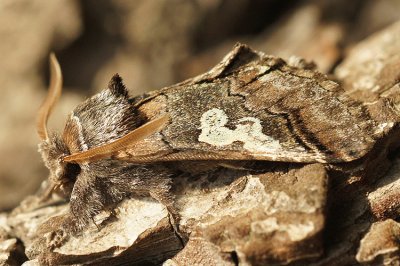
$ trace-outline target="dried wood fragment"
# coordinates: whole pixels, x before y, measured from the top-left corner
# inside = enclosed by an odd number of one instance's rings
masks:
[[[346,58],[335,70],[335,75],[343,82],[344,88],[350,96],[358,100],[371,102],[382,96],[388,96],[392,87],[398,84],[400,76],[398,70],[400,66],[400,21],[383,30],[374,34],[353,47]]]
[[[7,223],[7,214],[1,212],[0,217],[0,265],[7,265],[14,266],[21,265],[27,258],[24,252],[24,247],[21,241],[11,235],[12,230]]]
[[[400,246],[398,240],[400,236],[400,224],[395,221],[391,219],[383,221],[374,223],[371,227],[368,232],[363,238],[360,243],[360,247],[356,256],[357,260],[362,263],[371,263],[374,265],[398,265],[400,258]]]

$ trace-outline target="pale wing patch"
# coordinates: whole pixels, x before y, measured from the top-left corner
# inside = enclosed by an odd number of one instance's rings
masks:
[[[247,117],[239,119],[235,129],[233,130],[226,127],[228,120],[226,113],[222,110],[214,108],[204,112],[200,120],[201,124],[201,133],[199,136],[198,140],[216,146],[223,146],[231,144],[236,141],[239,141],[243,143],[243,148],[249,151],[256,153],[265,152],[270,153],[283,149],[278,140],[266,135],[262,132],[262,128],[260,119],[253,117]]]

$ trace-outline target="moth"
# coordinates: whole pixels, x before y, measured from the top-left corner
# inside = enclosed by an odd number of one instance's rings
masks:
[[[61,69],[54,56],[50,56],[51,80],[48,94],[38,114],[37,130],[41,140],[39,148],[44,161],[50,172],[50,191],[61,191],[70,202],[70,210],[62,225],[63,230],[70,234],[79,233],[101,211],[131,195],[150,196],[165,205],[175,223],[179,224],[179,213],[174,204],[174,198],[171,192],[172,178],[176,172],[176,166],[183,162],[219,164],[225,166],[240,161],[254,160],[311,163],[315,162],[336,163],[353,161],[367,154],[382,135],[393,127],[393,123],[377,124],[365,106],[352,100],[342,93],[340,86],[315,70],[296,64],[291,65],[279,58],[253,51],[245,45],[239,44],[216,66],[207,73],[172,86],[140,96],[130,98],[121,78],[117,74],[112,78],[106,89],[81,103],[69,114],[62,134],[48,133],[47,120],[61,93],[62,83]]]

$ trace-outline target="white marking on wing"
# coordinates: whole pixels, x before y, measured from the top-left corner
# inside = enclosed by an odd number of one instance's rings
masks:
[[[228,122],[228,118],[224,111],[216,108],[213,108],[204,113],[200,119],[201,125],[200,129],[202,130],[198,140],[216,146],[223,146],[231,144],[236,141],[239,141],[243,143],[243,148],[252,152],[258,153],[263,152],[271,153],[283,149],[278,140],[266,135],[262,131],[262,127],[260,119],[253,117],[246,117],[238,120],[236,128],[233,131],[225,126]]]

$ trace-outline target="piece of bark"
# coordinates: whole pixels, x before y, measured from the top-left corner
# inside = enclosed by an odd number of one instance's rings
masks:
[[[400,214],[400,160],[397,158],[389,172],[377,183],[376,188],[368,195],[368,199],[371,209],[372,213],[379,219],[383,219],[390,218],[396,219]]]
[[[191,239],[202,239],[215,245],[225,254],[234,254],[238,259],[239,263],[254,265],[264,265],[270,263],[280,263],[284,264],[294,261],[316,258],[323,254],[322,235],[325,221],[324,217],[327,186],[328,182],[326,171],[322,165],[315,164],[302,167],[294,166],[260,174],[241,177],[226,187],[220,187],[221,193],[204,197],[195,189],[191,193],[185,192],[185,197],[179,198],[180,205],[184,207],[182,226],[191,226]],[[194,248],[186,250],[186,246],[182,253],[188,257],[193,257]],[[187,183],[183,186],[195,188],[196,184]],[[199,188],[206,186],[209,181],[205,179]],[[235,174],[227,172],[225,179]],[[200,259],[203,254],[199,254],[196,259]]]
[[[360,243],[360,247],[356,256],[357,261],[361,263],[370,263],[373,265],[399,265],[400,259],[400,245],[398,240],[400,237],[400,224],[395,221],[390,219],[384,221],[373,223],[367,234],[363,238]]]
[[[183,234],[190,235],[190,241],[201,242],[206,250],[220,258],[229,258],[228,263],[232,263],[235,256],[241,262],[261,265],[268,262],[281,263],[307,259],[314,259],[322,255],[323,251],[322,235],[325,221],[324,217],[327,186],[327,176],[323,165],[315,165],[283,167],[282,169],[260,174],[250,174],[246,171],[228,170],[220,170],[198,176],[194,181],[190,174],[179,178],[175,187],[178,205],[182,216],[181,229]],[[174,234],[164,207],[153,200],[139,199],[131,199],[123,202],[116,210],[116,217],[105,215],[96,218],[95,222],[102,228],[99,232],[94,224],[79,237],[74,237],[52,252],[46,251],[46,236],[35,235],[34,233],[43,220],[63,212],[67,209],[68,205],[52,206],[35,210],[33,206],[27,207],[31,210],[15,210],[7,222],[14,227],[14,231],[26,244],[27,254],[32,260],[38,256],[41,263],[56,264],[84,263],[101,265],[107,263],[116,264],[126,262],[133,264],[148,263],[157,264],[166,260],[182,248],[180,241]],[[206,253],[196,252],[198,245],[189,244],[174,261],[179,264],[189,260],[194,262],[207,260]],[[36,200],[32,198],[27,200],[32,203]]]
[[[52,252],[47,251],[47,240],[51,234],[43,234],[38,231],[39,226],[49,218],[68,212],[68,204],[62,204],[57,206],[41,207],[37,197],[30,197],[24,201],[21,206],[13,211],[8,220],[8,224],[14,228],[14,232],[25,244],[27,256],[31,259],[38,258],[41,263],[53,265],[57,264],[86,263],[100,263],[99,258],[103,264],[108,262],[121,263],[125,260],[138,264],[146,262],[157,264],[165,260],[165,257],[170,257],[182,246],[173,233],[172,228],[168,221],[168,214],[163,206],[151,200],[127,200],[120,204],[113,215],[105,212],[97,216],[94,222],[100,226],[101,230],[93,223],[84,234],[77,238],[72,238],[60,248],[56,249]],[[153,250],[147,247],[157,245],[159,247]],[[109,223],[105,227],[103,223]]]
[[[173,258],[168,260],[163,263],[163,266],[169,266],[192,265],[214,265],[229,266],[233,266],[237,264],[237,259],[236,254],[225,253],[221,252],[220,247],[210,242],[203,239],[191,238],[185,246],[186,247]]]
[[[1,212],[0,217],[0,265],[4,265],[13,266],[21,265],[27,258],[24,252],[24,247],[21,242],[21,241],[16,238],[11,236],[10,234],[12,230],[7,223],[7,214]]]
[[[366,172],[370,173],[374,172],[373,178],[362,181],[356,178],[347,179],[335,174],[330,176],[333,184],[328,194],[328,200],[331,204],[326,231],[326,237],[329,241],[326,246],[326,253],[325,257],[313,265],[340,265],[359,264],[355,256],[358,248],[357,244],[360,238],[365,235],[375,218],[384,219],[390,217],[398,217],[398,205],[399,197],[396,188],[398,181],[398,158],[393,162],[393,153],[389,155],[394,147],[392,143],[385,147],[378,146],[377,154],[372,161],[366,162],[367,168]],[[398,103],[397,75],[387,75],[385,79],[372,78],[370,86],[361,92],[356,90],[352,91],[351,96],[360,101],[366,103],[366,107],[380,120],[383,114],[381,106],[388,102]],[[380,64],[385,68],[387,63],[394,70],[392,62],[398,57],[386,57],[377,59],[368,52],[366,53],[367,57],[361,56],[355,47],[352,53],[345,59],[343,65],[339,66],[338,73],[345,65],[348,76],[342,76],[346,89],[351,91],[352,87],[351,83],[352,79],[357,80],[359,74],[368,75],[366,66]],[[397,48],[384,38],[397,38],[390,35],[398,34],[398,23],[379,33],[363,42],[362,48],[366,51],[380,51],[384,54],[388,46],[389,53]],[[382,103],[370,109],[370,101],[379,101]],[[373,88],[391,88],[387,91],[383,90],[373,91]],[[398,258],[393,258],[392,263],[399,263]],[[394,164],[389,173],[384,175],[392,164]],[[370,239],[366,239],[363,245],[368,245]],[[385,151],[385,154],[378,155],[380,151]],[[372,66],[372,76],[376,69]],[[386,98],[383,102],[379,97]],[[382,164],[386,165],[382,169]],[[367,64],[364,63],[367,58]],[[379,156],[381,159],[376,160]]]
[[[372,102],[376,100],[381,96],[387,96],[384,93],[399,82],[400,75],[398,71],[400,64],[400,21],[381,31],[374,34],[353,47],[346,58],[335,70],[335,75],[342,81],[344,88],[351,97],[358,100]]]

